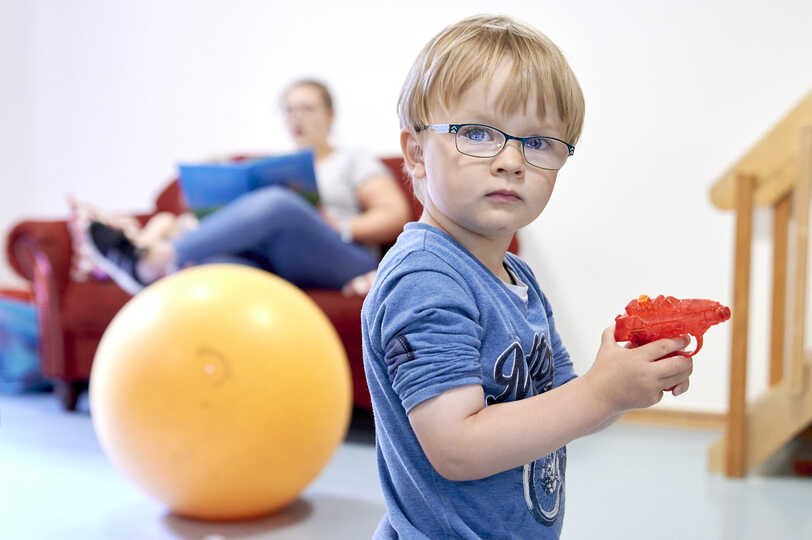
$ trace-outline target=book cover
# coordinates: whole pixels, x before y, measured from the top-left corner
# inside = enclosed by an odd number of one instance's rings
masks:
[[[272,185],[279,185],[293,190],[313,204],[318,204],[319,198],[315,174],[313,150],[307,150],[294,153],[226,163],[178,164],[180,186],[187,206],[197,217],[202,217],[220,208],[240,196],[253,190]]]

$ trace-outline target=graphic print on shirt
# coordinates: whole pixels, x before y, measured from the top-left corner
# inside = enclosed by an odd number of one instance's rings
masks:
[[[527,398],[548,391],[553,387],[554,377],[554,366],[552,352],[546,336],[535,334],[531,351],[526,356],[519,341],[513,342],[495,361],[493,371],[494,382],[503,390],[496,396],[490,394],[486,396],[486,404],[491,404]],[[536,521],[546,526],[552,526],[558,517],[563,504],[564,473],[566,469],[566,449],[562,447],[541,459],[525,465],[523,469],[523,493],[528,510]]]

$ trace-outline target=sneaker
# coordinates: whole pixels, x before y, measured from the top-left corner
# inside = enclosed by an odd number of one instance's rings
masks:
[[[133,295],[143,289],[147,284],[141,281],[137,274],[137,265],[141,252],[126,236],[123,232],[96,221],[92,221],[87,229],[88,243],[95,263],[105,272],[123,289]]]

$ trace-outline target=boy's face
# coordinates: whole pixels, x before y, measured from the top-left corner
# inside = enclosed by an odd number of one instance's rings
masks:
[[[480,237],[491,239],[510,237],[519,229],[533,221],[546,206],[554,187],[557,171],[545,170],[530,165],[525,161],[519,141],[510,140],[498,155],[490,158],[471,157],[457,151],[454,134],[440,134],[427,130],[420,133],[423,166],[412,170],[418,179],[424,174],[423,198],[429,214],[428,219],[460,239],[460,235],[474,239]],[[464,92],[457,103],[448,110],[432,111],[431,120],[432,124],[459,123],[475,123],[486,124],[518,137],[541,135],[562,138],[561,126],[554,111],[548,106],[546,119],[539,119],[534,96],[526,105],[526,110],[508,115],[500,112],[498,100],[502,86],[509,76],[510,66],[509,60],[499,68],[490,83],[478,82]]]

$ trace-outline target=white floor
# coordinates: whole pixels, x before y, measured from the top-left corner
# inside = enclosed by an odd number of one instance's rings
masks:
[[[244,523],[206,523],[178,518],[134,487],[110,465],[98,446],[87,409],[86,396],[80,403],[80,413],[62,413],[51,394],[0,397],[0,539],[207,539],[368,539],[385,509],[376,476],[374,449],[368,416],[357,416],[347,441],[338,450],[328,466],[291,507],[275,516]],[[567,480],[567,507],[562,539],[812,539],[812,479],[776,473],[754,475],[744,480],[730,480],[705,472],[706,449],[718,435],[714,432],[623,424],[617,424],[602,432],[569,445]]]

